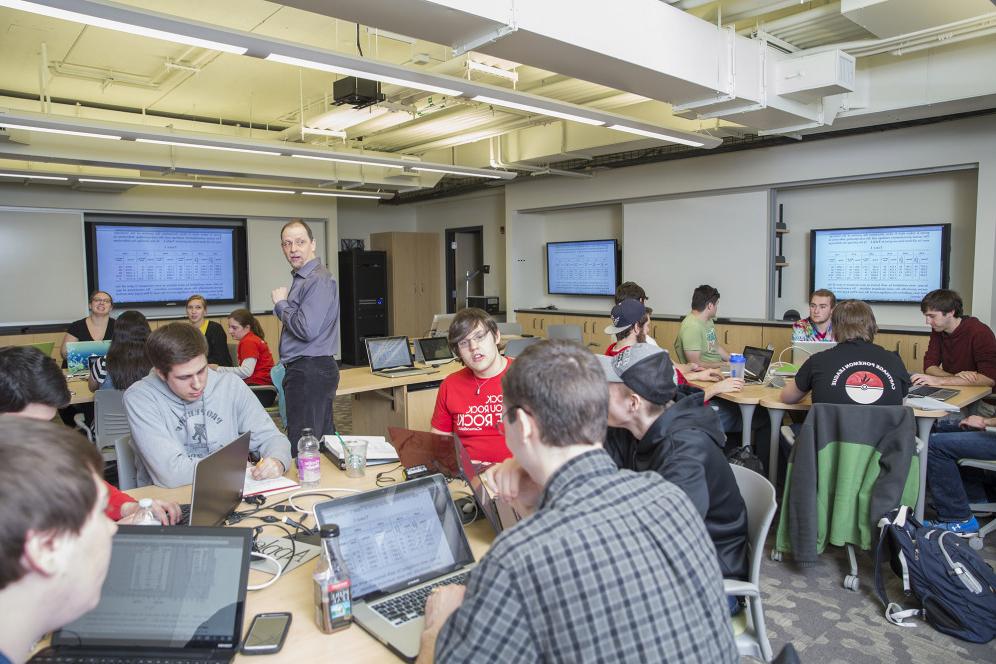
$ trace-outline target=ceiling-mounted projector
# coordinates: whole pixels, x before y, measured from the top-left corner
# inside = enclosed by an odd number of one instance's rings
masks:
[[[380,82],[353,77],[346,77],[333,82],[333,100],[336,105],[350,105],[357,109],[365,108],[383,101],[386,97],[380,92]]]

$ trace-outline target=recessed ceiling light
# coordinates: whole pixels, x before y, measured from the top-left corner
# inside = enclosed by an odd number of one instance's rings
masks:
[[[136,138],[136,142],[196,148],[201,149],[207,149],[264,155],[275,156],[280,156],[280,152],[261,149],[239,148],[209,145],[204,144],[154,139]]]
[[[450,96],[459,96],[463,93],[458,90],[443,87],[412,80],[368,72],[347,67],[271,53],[264,59],[276,62],[351,76],[369,80],[373,80]]]
[[[246,53],[248,49],[223,43],[156,29],[130,23],[126,23],[20,0],[0,0],[1,6],[50,17],[117,31],[140,35],[166,41],[186,44],[192,46],[241,55]]]
[[[0,121],[0,127],[2,127],[47,133],[52,133],[79,136],[83,137],[116,140],[120,140],[121,136],[71,130],[16,124]],[[3,0],[0,0],[1,5]]]
[[[542,115],[555,117],[567,120],[598,126],[605,125],[604,121],[569,113],[551,110],[542,107],[481,95],[473,96],[472,100],[497,106],[511,108]]]

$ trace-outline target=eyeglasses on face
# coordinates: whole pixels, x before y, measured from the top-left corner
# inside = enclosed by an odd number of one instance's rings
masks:
[[[462,350],[467,350],[473,345],[479,345],[487,338],[490,333],[489,331],[485,330],[462,340],[457,343],[458,348]]]

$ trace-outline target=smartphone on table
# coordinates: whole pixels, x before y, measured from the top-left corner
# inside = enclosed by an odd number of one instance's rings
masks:
[[[246,637],[241,648],[241,652],[246,655],[257,655],[274,654],[281,650],[288,631],[292,616],[287,612],[258,613],[253,619]]]

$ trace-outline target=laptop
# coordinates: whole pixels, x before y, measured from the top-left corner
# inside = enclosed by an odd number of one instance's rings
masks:
[[[397,451],[400,462],[406,469],[424,465],[430,473],[438,473],[449,479],[461,477],[458,458],[455,453],[453,436],[413,430],[397,427],[388,427],[389,441]]]
[[[792,341],[793,355],[792,363],[799,368],[809,357],[816,353],[831,349],[838,344],[834,342],[796,341]]]
[[[446,337],[448,334],[448,329],[456,314],[436,314],[433,317],[429,332],[429,337]]]
[[[89,357],[106,356],[110,346],[110,340],[104,341],[70,342],[66,344],[66,351],[67,369],[69,374],[75,376],[86,375],[89,371]]]
[[[391,378],[437,373],[436,369],[415,368],[407,336],[395,336],[394,337],[364,338],[368,357],[372,373],[379,376]]]
[[[431,366],[437,366],[451,362],[455,359],[450,349],[447,337],[443,336],[441,337],[434,337],[418,338],[414,340],[416,361]]]
[[[110,658],[120,662],[177,661],[229,662],[235,656],[242,635],[252,530],[248,528],[176,528],[145,526],[120,526],[114,537],[110,564],[97,607],[54,633],[49,646],[31,660],[40,664],[44,662],[95,662]]]
[[[177,525],[202,526],[220,526],[232,512],[241,504],[248,459],[251,432],[246,432],[227,445],[198,461],[195,470],[188,518],[185,505],[181,507],[185,513]]]
[[[316,504],[314,510],[318,527],[336,523],[340,529],[340,547],[350,572],[352,587],[352,609],[355,622],[398,655],[410,661],[417,656],[424,623],[424,602],[434,588],[445,584],[464,584],[474,564],[474,558],[445,478],[438,474]]]
[[[762,383],[766,380],[767,372],[773,356],[773,350],[763,348],[748,346],[744,346],[743,353],[746,362],[745,369],[745,382]]]
[[[461,476],[470,488],[479,507],[497,535],[516,524],[521,518],[509,504],[494,499],[479,473],[491,464],[475,464],[471,458],[469,453],[460,441],[458,437],[454,436],[454,445],[456,453],[460,461],[460,468]]]
[[[945,401],[959,394],[961,392],[955,389],[926,386],[915,386],[909,390],[908,396],[915,397],[927,397],[941,401]]]

